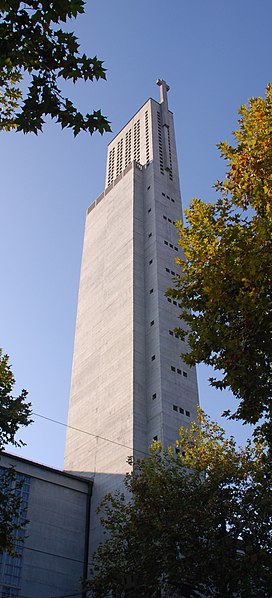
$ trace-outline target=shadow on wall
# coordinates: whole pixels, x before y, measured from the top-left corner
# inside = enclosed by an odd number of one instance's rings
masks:
[[[113,494],[117,492],[122,492],[126,495],[128,492],[124,484],[124,475],[104,472],[106,473],[80,472],[73,472],[74,475],[86,478],[90,478],[93,482],[91,495],[86,510],[86,532],[88,539],[88,547],[86,547],[85,561],[90,565],[92,555],[99,545],[106,538],[106,533],[100,522],[100,515],[97,514],[97,509],[103,498],[109,493]],[[128,464],[127,471],[130,469]]]

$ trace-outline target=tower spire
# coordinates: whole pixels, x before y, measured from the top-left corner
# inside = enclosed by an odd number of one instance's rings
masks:
[[[167,172],[171,171],[171,163],[169,145],[169,115],[168,104],[167,93],[170,89],[170,87],[163,79],[158,79],[156,83],[160,88],[160,104],[161,122],[163,134],[163,138],[162,141],[163,145],[164,163],[164,167]]]
[[[160,88],[160,104],[166,103],[166,107],[168,111],[168,106],[167,93],[170,89],[170,86],[162,79],[158,79],[156,82],[156,83]]]

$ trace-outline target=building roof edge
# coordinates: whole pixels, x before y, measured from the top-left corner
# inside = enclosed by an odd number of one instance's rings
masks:
[[[93,480],[90,478],[64,471],[57,468],[40,463],[24,457],[19,456],[9,452],[2,450],[0,453],[0,460],[2,456],[6,456],[21,462],[24,463],[29,464],[50,472],[62,475],[71,479],[74,479],[78,481],[81,481],[93,484]]]

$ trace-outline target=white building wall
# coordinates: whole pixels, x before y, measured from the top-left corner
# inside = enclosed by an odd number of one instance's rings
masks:
[[[189,424],[196,415],[198,400],[195,370],[184,365],[179,356],[187,345],[168,332],[180,325],[178,306],[166,299],[165,292],[173,283],[173,272],[179,272],[174,260],[180,253],[177,233],[174,223],[182,218],[182,214],[173,118],[164,96],[162,104],[150,99],[112,141],[109,145],[106,176],[106,189],[89,208],[86,221],[78,305],[71,393],[68,424],[75,429],[68,428],[64,468],[94,477],[93,511],[105,494],[118,488],[128,468],[126,461],[130,454],[141,458],[148,453],[148,448],[154,438],[161,440],[164,447],[175,442],[180,425]],[[97,519],[92,515],[94,546],[101,538]]]
[[[151,110],[153,100],[149,99],[142,107],[122,129],[114,138],[110,143],[108,147],[108,152],[106,170],[105,188],[109,187],[115,180],[126,168],[130,164],[134,161],[141,165],[149,163],[153,158],[153,142],[151,118]]]
[[[81,430],[86,430],[87,434],[68,429],[65,458],[65,468],[71,470],[84,471],[92,475],[100,471],[124,474],[124,467],[122,456],[127,455],[128,449],[121,446],[131,447],[133,443],[133,271],[133,212],[132,191],[133,171],[132,168],[87,216],[79,293],[70,406],[68,424]]]
[[[26,532],[20,559],[13,559],[4,554],[1,559],[0,570],[0,595],[31,598],[57,598],[61,596],[75,594],[81,595],[81,579],[84,575],[86,569],[88,557],[85,544],[87,537],[89,494],[91,490],[91,482],[15,456],[4,453],[0,454],[0,467],[5,469],[12,466],[22,478],[27,480],[29,491],[27,502],[27,510],[24,516],[29,522],[26,527]]]
[[[79,293],[70,406],[68,424],[77,429],[68,429],[65,456],[65,469],[93,477],[95,482],[92,503],[92,518],[91,541],[95,544],[100,535],[95,514],[96,507],[105,494],[119,487],[128,468],[127,459],[136,449],[141,457],[146,453],[146,410],[144,396],[145,374],[144,365],[144,313],[143,238],[142,226],[143,216],[142,201],[143,203],[141,172],[130,163],[125,174],[117,179],[87,216]]]

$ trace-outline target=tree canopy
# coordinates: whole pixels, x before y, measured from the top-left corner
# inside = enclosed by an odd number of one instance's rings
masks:
[[[181,318],[185,323],[179,331],[180,337],[188,333],[189,352],[182,357],[187,364],[192,365],[202,362],[212,366],[219,374],[210,380],[212,385],[219,389],[230,388],[240,404],[233,417],[252,424],[262,421],[261,425],[262,431],[268,442],[272,446],[272,407],[271,403],[272,379],[272,207],[272,84],[268,84],[265,98],[254,98],[240,108],[239,128],[235,131],[236,147],[231,146],[226,142],[219,144],[221,154],[228,164],[226,179],[215,184],[218,198],[214,203],[206,203],[198,199],[193,199],[189,208],[186,212],[187,224],[178,223],[180,234],[179,242],[185,257],[177,260],[182,272],[175,282],[176,287],[169,292],[182,306]]]
[[[106,533],[105,543],[99,546],[94,556],[90,582],[86,584],[94,597],[130,598],[166,596],[188,598],[262,598],[269,597],[272,583],[271,568],[272,563],[271,540],[271,475],[265,451],[260,443],[249,444],[244,448],[237,448],[233,439],[227,439],[222,429],[200,413],[200,422],[192,424],[189,429],[181,428],[179,440],[175,443],[178,454],[171,448],[162,453],[159,442],[153,445],[150,457],[141,461],[130,462],[133,466],[132,473],[126,475],[125,484],[128,495],[120,494],[106,496],[100,507],[101,521]]]
[[[108,120],[102,115],[100,110],[93,110],[92,114],[82,115],[69,99],[63,96],[60,87],[61,82],[68,80],[75,82],[79,80],[89,81],[106,79],[106,72],[102,61],[95,56],[91,58],[79,52],[79,44],[74,33],[65,31],[58,25],[85,12],[84,11],[85,0],[31,0],[24,2],[17,0],[0,1],[0,129],[8,131],[14,129],[25,133],[42,131],[45,116],[49,115],[64,127],[72,128],[75,136],[82,130],[92,133],[97,130],[101,133],[111,130]]]
[[[12,393],[15,381],[11,368],[8,355],[3,355],[0,348],[0,450],[2,450],[6,444],[11,444],[14,446],[21,446],[25,443],[16,439],[16,434],[20,426],[27,426],[32,423],[31,416],[31,404],[26,402],[27,391],[23,389],[18,397],[14,397]],[[13,468],[0,468],[0,554],[6,550],[11,554],[15,554],[14,542],[20,538],[20,531],[23,529],[27,522],[22,513],[21,504],[21,494],[22,482],[17,480],[16,473]]]
[[[33,421],[30,419],[31,413],[31,405],[25,401],[28,393],[26,390],[22,390],[18,397],[12,396],[12,391],[15,384],[15,379],[9,364],[9,359],[8,355],[3,355],[0,348],[0,449],[1,451],[6,444],[11,444],[15,446],[20,446],[24,444],[21,440],[17,440],[15,437],[20,426],[27,426]]]

